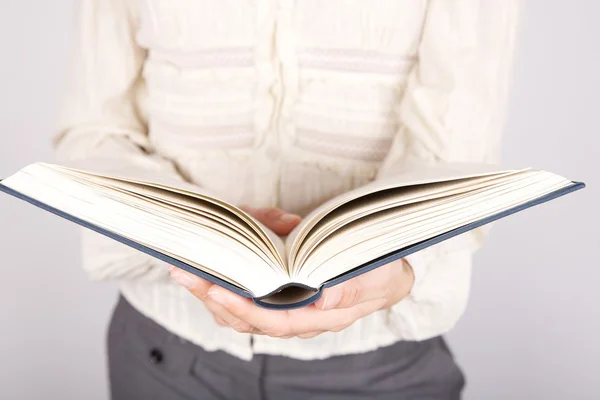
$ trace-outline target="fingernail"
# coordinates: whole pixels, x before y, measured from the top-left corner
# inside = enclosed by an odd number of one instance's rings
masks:
[[[298,216],[293,214],[287,213],[285,213],[280,216],[280,220],[285,223],[290,223],[298,221],[301,218]]]
[[[187,288],[187,289],[191,289],[196,285],[197,279],[189,274],[180,270],[174,269],[171,273],[172,278],[181,285]]]
[[[222,306],[226,306],[227,304],[225,297],[220,293],[217,291],[209,291],[208,294],[211,300]]]
[[[340,290],[334,289],[332,289],[325,294],[325,297],[322,305],[321,310],[330,310],[335,308],[339,303],[341,299],[341,294]]]

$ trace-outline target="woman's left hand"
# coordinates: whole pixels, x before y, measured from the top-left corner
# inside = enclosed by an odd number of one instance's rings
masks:
[[[239,332],[265,335],[273,337],[286,338],[294,337],[311,338],[328,331],[338,332],[348,327],[359,319],[376,311],[390,307],[404,298],[410,293],[414,280],[412,268],[403,260],[398,260],[323,291],[322,297],[315,304],[299,309],[285,311],[269,310],[259,307],[250,300],[194,275],[174,267],[170,268],[173,278],[188,289],[194,296],[203,301],[207,309],[211,311],[217,323],[223,326],[229,326]],[[292,221],[292,216],[277,209],[248,210],[259,219],[262,223],[281,234],[285,234],[287,229],[291,230],[301,220]]]

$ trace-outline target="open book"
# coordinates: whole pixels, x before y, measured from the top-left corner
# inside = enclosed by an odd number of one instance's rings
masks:
[[[584,187],[584,183],[576,183],[554,174],[534,169],[506,170],[480,165],[449,165],[413,172],[374,182],[336,197],[311,212],[285,239],[278,236],[241,209],[184,182],[154,182],[147,176],[110,176],[56,165],[37,163],[28,166],[0,183],[1,190],[202,277],[252,299],[261,306],[273,308],[293,308],[310,304],[319,298],[322,289],[502,217]]]

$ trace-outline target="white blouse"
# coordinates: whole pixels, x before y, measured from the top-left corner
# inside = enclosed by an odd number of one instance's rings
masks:
[[[330,198],[384,175],[441,161],[495,162],[499,151],[517,18],[517,0],[81,0],[75,57],[57,144],[59,160],[104,160],[108,171],[142,168],[202,186],[232,202],[257,207],[275,206],[302,215]],[[123,294],[138,310],[172,332],[209,350],[220,349],[248,360],[256,353],[278,354],[305,360],[372,350],[402,340],[423,340],[451,330],[464,310],[468,297],[472,255],[483,239],[481,228],[407,257],[417,277],[411,294],[392,308],[369,315],[340,333],[326,333],[312,339],[280,339],[243,334],[216,324],[202,303],[170,279],[166,265],[141,253],[92,233],[84,234],[84,267],[94,279],[118,280]]]

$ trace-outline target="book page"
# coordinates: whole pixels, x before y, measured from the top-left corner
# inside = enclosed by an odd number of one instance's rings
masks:
[[[317,265],[319,256],[328,253],[334,254],[343,251],[342,248],[349,248],[356,244],[373,237],[378,237],[392,231],[404,233],[409,230],[411,224],[424,224],[427,219],[434,220],[441,220],[458,212],[484,200],[493,200],[501,194],[507,192],[523,185],[529,185],[538,181],[535,175],[530,173],[515,180],[502,180],[488,187],[482,187],[473,191],[458,193],[449,196],[404,204],[397,207],[370,214],[347,225],[332,233],[321,242],[325,245],[313,247],[309,255],[311,264]],[[310,268],[304,264],[303,273],[310,273]]]
[[[140,197],[151,203],[156,203],[161,210],[169,210],[175,214],[183,214],[192,221],[215,229],[228,236],[234,235],[239,242],[254,246],[254,250],[259,250],[261,254],[269,258],[269,262],[276,264],[281,264],[268,245],[264,243],[248,225],[236,215],[214,205],[176,192],[168,191],[154,187],[92,175],[84,174],[69,170],[60,172],[69,175],[74,179],[82,181],[89,185],[93,184],[112,189],[118,193],[122,192],[127,195]],[[126,198],[116,198],[120,201],[126,201]],[[231,233],[230,230],[236,233]]]
[[[323,217],[307,234],[295,253],[291,257],[294,273],[297,273],[299,267],[303,264],[313,248],[336,230],[356,220],[378,212],[408,204],[422,202],[467,192],[473,191],[479,188],[501,183],[503,179],[519,173],[512,173],[498,176],[494,175],[444,182],[396,188],[373,193],[345,203]]]
[[[22,194],[91,224],[182,261],[193,267],[214,275],[247,290],[256,297],[265,296],[290,281],[287,272],[267,257],[255,246],[244,238],[239,232],[208,218],[191,220],[189,212],[142,198],[138,195],[128,194],[124,191],[118,191],[72,179],[54,169],[35,163],[3,181],[3,185],[11,188]]]
[[[573,183],[564,178],[542,171],[530,171],[512,177],[499,184],[480,188],[472,192],[451,195],[443,198],[414,203],[378,212],[357,220],[337,230],[312,249],[296,279],[304,284],[314,284],[326,281],[384,255],[434,237],[457,228],[482,219],[568,186]]]
[[[288,264],[293,266],[293,272],[297,272],[298,264],[294,261],[300,247],[310,232],[324,217],[345,204],[357,199],[392,189],[413,188],[404,195],[400,193],[395,194],[396,198],[400,201],[424,195],[434,196],[436,192],[442,192],[447,189],[447,185],[466,183],[465,187],[471,184],[467,179],[482,178],[493,178],[513,174],[522,170],[503,169],[496,166],[472,164],[457,164],[447,165],[443,164],[435,167],[425,168],[418,171],[411,171],[392,177],[376,181],[336,197],[317,208],[304,219],[302,223],[295,228],[286,240],[286,247],[288,258]],[[354,212],[351,210],[346,211],[350,214]],[[420,189],[424,192],[419,193]],[[436,182],[440,184],[435,186]]]
[[[80,174],[84,174],[143,185],[149,187],[153,187],[168,192],[172,192],[180,195],[192,197],[214,205],[235,215],[250,227],[258,236],[271,250],[275,257],[279,259],[283,268],[285,265],[285,244],[281,238],[262,224],[257,220],[242,210],[210,194],[207,190],[183,181],[178,181],[174,179],[167,179],[163,177],[154,177],[151,171],[146,171],[142,169],[131,169],[126,171],[122,171],[119,175],[111,176],[98,172],[93,172],[93,166],[88,170],[83,171],[78,169],[51,164],[39,164],[60,171],[70,170]],[[91,164],[86,163],[86,169]]]

